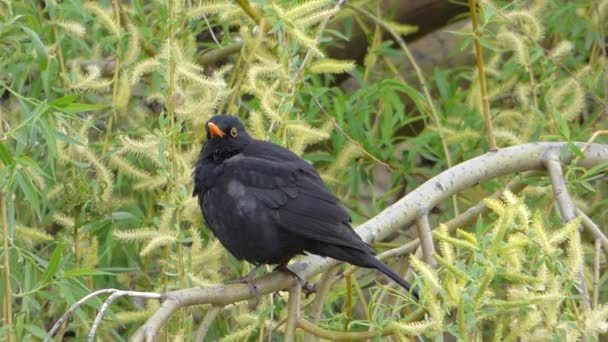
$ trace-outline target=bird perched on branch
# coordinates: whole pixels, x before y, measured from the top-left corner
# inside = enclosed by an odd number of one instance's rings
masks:
[[[194,191],[208,226],[226,249],[239,260],[245,260],[259,266],[241,280],[253,288],[253,278],[258,268],[265,264],[279,264],[278,269],[292,273],[285,265],[295,256],[306,252],[343,261],[361,267],[378,269],[409,292],[410,284],[376,257],[372,248],[360,238],[351,226],[349,216],[338,200],[328,189],[313,166],[283,147],[264,141],[253,139],[236,116],[218,115],[211,118],[206,125],[207,140],[200,154],[194,174]]]

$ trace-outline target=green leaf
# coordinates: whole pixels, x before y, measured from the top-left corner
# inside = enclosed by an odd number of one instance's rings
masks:
[[[22,26],[22,30],[29,35],[32,41],[33,46],[39,59],[39,63],[40,71],[46,70],[48,63],[48,56],[46,52],[46,48],[40,39],[37,33],[26,27]]]
[[[43,287],[49,284],[51,279],[56,273],[59,267],[62,256],[63,249],[63,245],[60,243],[58,243],[51,257],[48,266],[42,277],[41,284],[42,288]]]
[[[6,148],[2,142],[0,142],[0,159],[4,164],[6,166],[11,166],[14,164],[14,160],[10,151]]]
[[[69,105],[73,103],[80,95],[81,94],[71,94],[73,95],[68,95],[54,100],[48,103],[50,107],[51,106],[52,106],[60,108],[64,108]]]
[[[40,328],[40,327],[33,324],[25,324],[24,327],[27,331],[38,338],[43,339],[46,337],[47,333],[44,329]]]
[[[25,175],[20,172],[14,172],[14,178],[21,191],[22,191],[26,199],[29,203],[29,206],[33,207],[37,214],[40,215],[40,204],[38,191],[32,182],[29,176]]]
[[[92,104],[76,103],[72,103],[60,109],[62,111],[71,114],[75,114],[83,112],[94,111],[101,110],[110,107],[109,105],[105,104]]]
[[[569,128],[567,123],[563,118],[559,112],[553,112],[553,117],[556,123],[558,129],[560,133],[565,139],[569,141],[571,136]]]
[[[570,141],[567,142],[568,149],[578,157],[581,158],[585,158],[585,154],[573,143]]]
[[[74,278],[86,276],[105,275],[115,276],[117,274],[115,274],[111,272],[103,271],[95,269],[79,268],[75,269],[66,270],[63,274],[63,278]]]

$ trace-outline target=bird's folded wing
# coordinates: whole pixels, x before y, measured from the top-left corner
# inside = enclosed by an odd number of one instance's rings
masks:
[[[301,159],[280,162],[253,157],[245,157],[241,156],[225,162],[223,173],[229,179],[236,179],[247,188],[247,194],[251,194],[268,208],[279,211],[279,226],[284,229],[307,238],[322,242],[348,247],[365,251],[369,251],[370,247],[361,240],[354,230],[350,227],[348,214],[334,195],[329,192],[314,168]]]

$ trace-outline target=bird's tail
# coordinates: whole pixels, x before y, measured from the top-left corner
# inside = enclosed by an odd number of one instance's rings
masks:
[[[419,295],[417,290],[411,288],[411,285],[398,274],[381,261],[374,256],[372,256],[368,261],[374,269],[375,268],[390,278],[402,287],[407,291],[413,293],[411,294],[417,299],[415,300],[419,300]]]
[[[414,289],[411,289],[411,285],[398,274],[381,261],[375,257],[372,249],[368,247],[369,250],[349,248],[330,244],[323,244],[321,245],[314,246],[308,250],[315,254],[331,257],[338,260],[345,261],[354,265],[367,268],[373,268],[378,270],[383,273],[409,292],[418,300],[419,298],[418,292]]]

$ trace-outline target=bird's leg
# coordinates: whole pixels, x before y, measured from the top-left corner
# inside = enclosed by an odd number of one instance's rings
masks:
[[[260,268],[264,266],[264,264],[261,264],[257,266],[245,276],[237,279],[226,282],[226,284],[242,283],[247,284],[250,290],[251,294],[255,296],[256,298],[256,307],[259,302],[260,296],[259,291],[257,287],[254,282],[255,275],[256,275]]]
[[[288,274],[288,276],[292,276],[299,280],[300,285],[304,286],[306,283],[298,274],[292,271],[287,267],[285,263],[281,263],[273,270],[278,271],[280,271]]]

